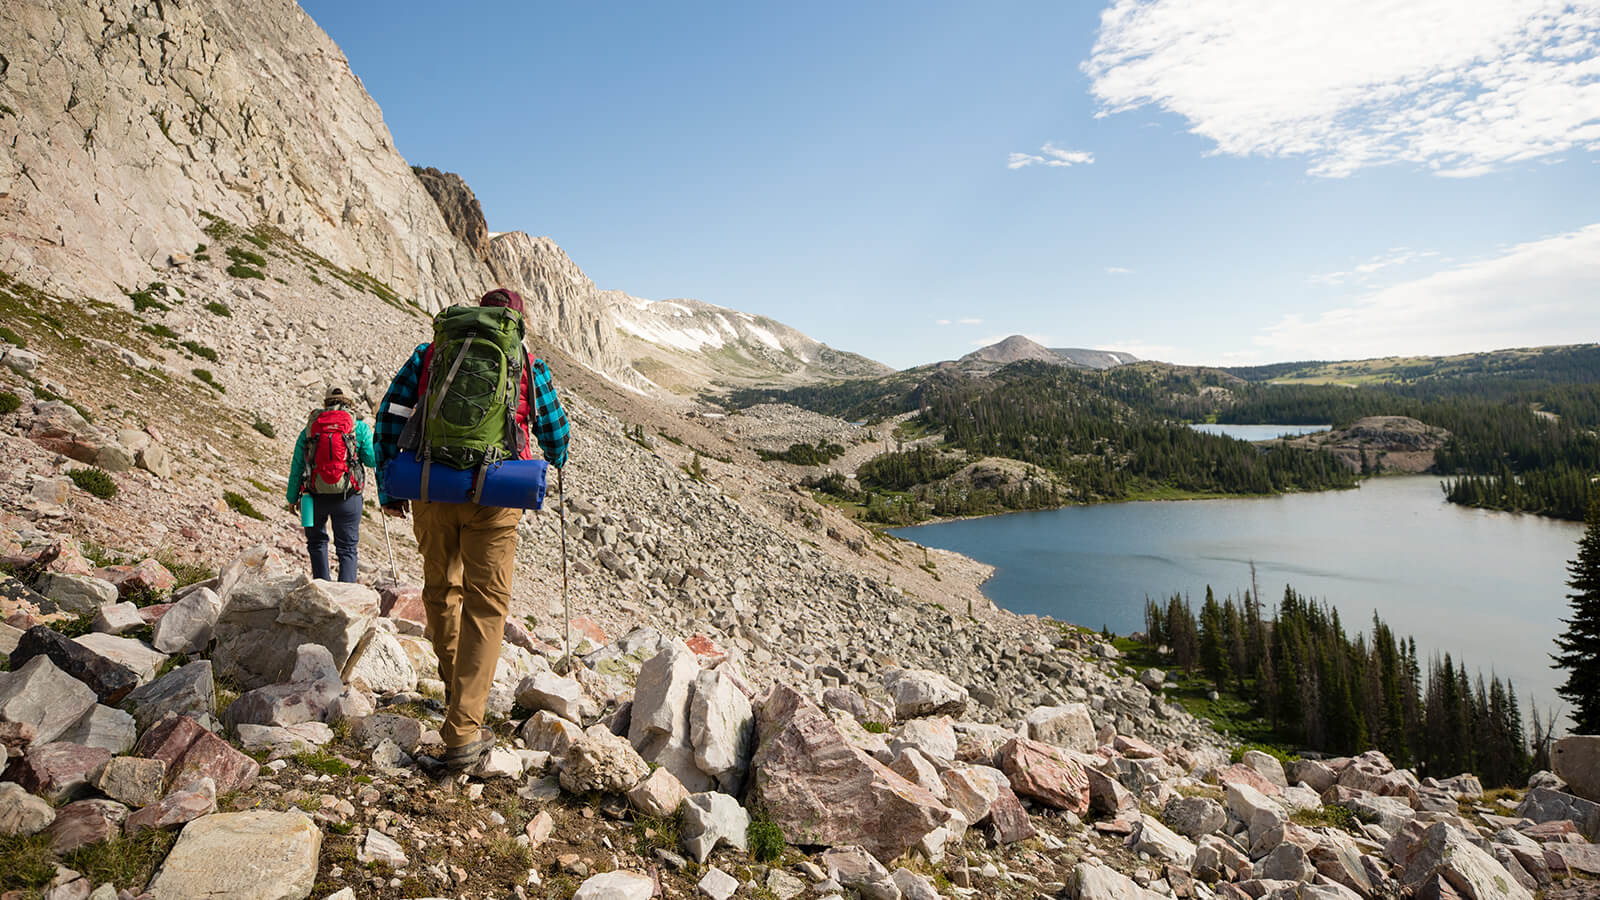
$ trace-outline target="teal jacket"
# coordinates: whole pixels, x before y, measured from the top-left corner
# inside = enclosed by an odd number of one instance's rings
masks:
[[[287,502],[291,505],[297,504],[301,495],[307,447],[307,434],[303,427],[297,439],[291,461],[286,494]],[[376,469],[377,463],[372,430],[366,421],[356,417],[355,435],[359,460],[370,472]]]

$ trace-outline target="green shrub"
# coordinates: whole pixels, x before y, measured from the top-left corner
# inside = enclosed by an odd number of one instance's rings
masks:
[[[1340,804],[1330,804],[1319,808],[1308,810],[1299,810],[1291,814],[1290,820],[1296,824],[1306,827],[1329,826],[1338,828],[1354,834],[1361,834],[1360,825],[1363,819],[1355,810]]]
[[[258,520],[265,520],[265,516],[256,509],[248,499],[237,493],[230,491],[224,491],[223,498],[228,507],[237,513]]]
[[[27,348],[27,342],[25,338],[9,328],[4,326],[0,326],[0,341],[11,344],[19,348]]]
[[[1241,763],[1244,752],[1253,750],[1263,752],[1274,757],[1285,766],[1300,759],[1298,755],[1287,752],[1280,747],[1259,743],[1247,743],[1233,749],[1230,754],[1230,763]]]
[[[875,734],[882,734],[888,732],[888,727],[885,723],[874,721],[867,721],[862,723],[862,726],[865,731]]]
[[[231,247],[226,250],[226,255],[232,262],[257,267],[264,267],[267,261],[262,255],[236,247]],[[258,245],[264,249],[265,241]]]
[[[158,552],[155,557],[176,579],[174,589],[211,579],[217,575],[217,570],[203,565],[183,561],[174,556],[170,550]]]
[[[296,754],[294,760],[302,766],[324,774],[337,776],[347,774],[352,771],[352,767],[337,756],[325,751],[319,750]]]
[[[117,493],[119,488],[108,473],[98,467],[90,466],[85,468],[75,469],[68,473],[73,482],[81,489],[101,499],[112,499]]]
[[[214,362],[218,361],[218,355],[215,350],[192,340],[186,340],[181,342],[181,346],[187,349],[192,353],[209,361]]]
[[[773,862],[781,857],[786,847],[786,842],[781,828],[763,815],[759,814],[751,819],[747,827],[747,843],[751,857],[758,862],[765,863]]]
[[[177,340],[179,337],[178,333],[161,323],[148,323],[141,326],[141,330],[153,335],[171,340]]]
[[[0,414],[10,413],[16,411],[21,405],[21,398],[16,394],[8,391],[0,392]]]
[[[270,423],[257,416],[252,423],[252,428],[268,438],[275,438],[276,434],[274,426]]]
[[[192,374],[199,380],[221,393],[226,393],[225,387],[215,380],[213,373],[206,369],[198,368],[192,370]]]
[[[54,629],[67,638],[73,638],[85,635],[91,632],[96,615],[92,613],[84,613],[71,620],[61,621],[54,624]]]
[[[226,303],[219,301],[212,301],[207,303],[205,308],[209,311],[218,316],[225,317],[231,317],[232,313],[231,309]],[[258,274],[253,277],[263,277]],[[232,273],[230,267],[230,275]]]

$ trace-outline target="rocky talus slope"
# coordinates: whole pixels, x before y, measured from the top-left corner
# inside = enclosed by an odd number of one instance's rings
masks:
[[[845,897],[1248,897],[1531,896],[1531,890],[1582,891],[1599,865],[1592,737],[1563,746],[1563,781],[1545,772],[1525,790],[1486,796],[1470,777],[1424,782],[1375,755],[1291,765],[1254,752],[1231,764],[1229,742],[1162,697],[1162,672],[1126,670],[1111,647],[1078,628],[992,609],[974,590],[983,570],[950,554],[922,554],[859,528],[792,490],[744,449],[690,418],[656,416],[549,348],[575,427],[565,509],[576,659],[567,663],[556,509],[526,517],[514,608],[490,706],[500,745],[472,774],[435,783],[413,764],[437,745],[439,675],[421,624],[413,544],[397,528],[398,582],[391,582],[378,520],[364,527],[363,585],[309,581],[292,518],[277,512],[287,451],[307,400],[339,381],[370,398],[426,328],[421,317],[273,231],[212,226],[216,246],[259,251],[264,279],[233,277],[207,261],[172,268],[139,312],[56,297],[7,280],[3,308],[15,345],[0,350],[0,390],[17,400],[0,418],[0,450],[16,463],[0,484],[5,674],[0,675],[0,827],[7,888],[59,897],[145,893],[155,897],[245,896],[262,883],[289,897]]]

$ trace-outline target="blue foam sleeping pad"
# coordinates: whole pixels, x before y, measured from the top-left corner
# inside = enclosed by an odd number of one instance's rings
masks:
[[[506,460],[489,466],[479,504],[489,506],[541,510],[546,491],[547,462],[543,460]],[[412,451],[402,451],[386,465],[384,489],[394,499],[421,500],[422,464]],[[469,502],[476,470],[459,470],[435,461],[429,476],[429,500],[443,502]]]

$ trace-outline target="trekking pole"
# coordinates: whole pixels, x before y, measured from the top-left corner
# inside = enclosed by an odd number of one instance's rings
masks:
[[[565,649],[567,674],[572,671],[571,642],[570,638],[571,622],[568,582],[567,533],[565,527],[564,469],[558,468],[557,486],[558,490],[558,523],[561,533],[562,590],[563,610],[565,625]]]
[[[398,585],[398,577],[387,520],[389,516],[381,508],[379,517],[383,527],[386,545],[391,566],[391,581]]]

